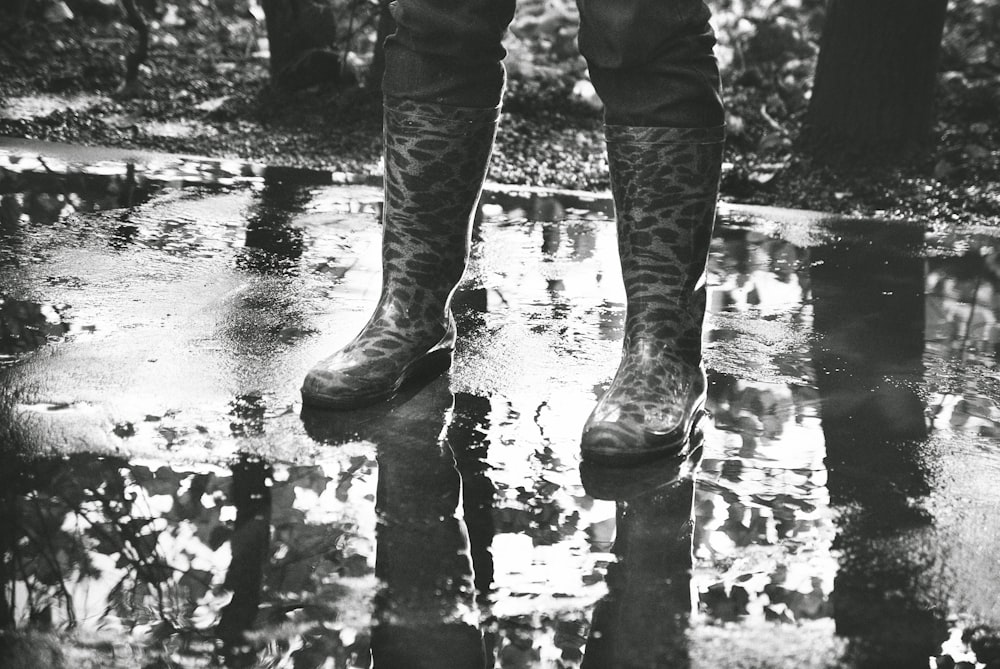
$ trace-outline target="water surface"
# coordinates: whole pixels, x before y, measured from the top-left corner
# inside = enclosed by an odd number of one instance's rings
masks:
[[[710,386],[702,446],[688,459],[623,472],[580,465],[579,429],[616,368],[625,305],[608,201],[583,195],[495,190],[486,195],[477,217],[472,262],[454,303],[462,337],[451,372],[377,407],[347,413],[302,409],[297,388],[310,365],[355,335],[378,296],[379,190],[363,186],[312,185],[237,164],[75,164],[33,155],[0,154],[0,428],[2,442],[0,613],[13,652],[94,658],[99,666],[392,667],[921,667],[1000,660],[998,630],[997,359],[1000,272],[994,232],[832,219],[726,208],[709,259],[710,310],[705,337]]]

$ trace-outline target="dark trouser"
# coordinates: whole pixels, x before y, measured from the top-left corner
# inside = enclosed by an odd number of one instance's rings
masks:
[[[712,50],[716,40],[708,22],[711,13],[702,0],[577,0],[581,18],[578,46],[588,65],[592,82],[605,105],[605,122],[612,125],[694,128],[720,126],[723,122],[718,69]],[[386,41],[386,72],[382,88],[387,96],[462,107],[493,107],[500,103],[504,82],[502,38],[513,16],[516,0],[397,0],[391,4],[398,30]]]

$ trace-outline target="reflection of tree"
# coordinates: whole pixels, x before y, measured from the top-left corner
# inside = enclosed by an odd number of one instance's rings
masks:
[[[810,288],[808,268],[810,264],[810,251],[780,240],[743,230],[725,230],[713,243],[713,252],[710,256],[708,268],[712,290],[713,310],[744,311],[750,308],[761,308],[765,313],[791,309],[802,310]]]
[[[714,240],[708,263],[710,328],[706,336],[713,348],[724,353],[730,364],[737,358],[742,364],[753,363],[754,356],[780,374],[797,379],[807,378],[810,374],[805,356],[801,353],[802,345],[796,342],[796,334],[808,332],[811,316],[810,250],[749,230],[731,229],[725,230]]]
[[[219,334],[227,343],[227,349],[239,361],[238,370],[249,373],[264,359],[279,367],[283,358],[275,356],[275,346],[294,342],[309,332],[302,294],[303,284],[296,275],[305,244],[302,230],[293,224],[293,219],[309,199],[309,189],[278,179],[269,177],[247,213],[245,245],[236,250],[235,265],[249,273],[243,286],[225,304],[219,319]]]
[[[900,668],[925,665],[947,633],[942,612],[925,599],[924,586],[932,567],[912,548],[929,539],[930,519],[918,501],[929,493],[927,466],[921,456],[921,444],[927,435],[923,403],[913,389],[923,378],[924,318],[923,263],[922,259],[885,256],[886,246],[843,243],[817,249],[812,271],[817,339],[813,354],[822,406],[822,423],[827,446],[831,502],[841,510],[836,546],[840,551],[840,568],[835,584],[834,611],[838,634],[851,639],[850,656],[858,667]],[[904,247],[921,241],[921,228],[892,228],[892,246]]]
[[[244,456],[233,467],[233,476],[230,497],[236,508],[236,516],[230,541],[232,558],[223,587],[232,592],[232,597],[222,611],[215,633],[223,643],[227,666],[251,666],[255,661],[254,654],[243,649],[249,646],[245,633],[251,629],[256,619],[261,600],[263,575],[269,557],[271,518],[271,505],[270,486],[272,473],[269,465],[258,458]]]
[[[695,548],[701,569],[697,581],[701,608],[713,621],[766,620],[800,621],[830,616],[829,598],[835,564],[829,553],[833,528],[826,487],[826,473],[814,391],[806,386],[746,381],[727,374],[711,373],[706,407],[712,418],[716,448],[721,450],[721,457],[710,456],[703,461],[695,502]]]
[[[308,192],[305,188],[286,181],[271,178],[266,180],[259,196],[247,218],[245,245],[237,259],[238,265],[246,269],[262,272],[291,268],[290,262],[300,259],[304,246],[302,231],[291,225],[292,217],[301,210],[308,198]]]
[[[797,402],[802,396],[792,388],[770,384],[756,384],[742,383],[734,376],[726,374],[712,374],[709,389],[710,411],[717,428],[734,430],[744,436],[744,448],[740,451],[740,456],[753,457],[761,440],[774,441],[781,437],[787,425],[804,412],[804,408]]]
[[[497,532],[507,534],[524,534],[530,536],[534,545],[554,545],[577,534],[579,517],[576,512],[567,512],[560,500],[560,486],[539,476],[530,481],[530,487],[524,485],[511,489],[504,485],[499,485],[501,501],[494,514]]]
[[[176,628],[185,612],[177,609],[170,585],[181,585],[175,574],[156,549],[161,531],[155,519],[142,511],[141,499],[129,493],[130,483],[125,460],[76,455],[68,458],[30,462],[20,461],[4,470],[3,500],[7,522],[4,568],[11,624],[33,621],[44,615],[53,624],[77,625],[77,609],[73,601],[81,581],[105,575],[109,611],[128,619],[145,609],[157,620]],[[26,600],[18,603],[15,594],[23,588]],[[100,557],[113,559],[111,569]]]
[[[829,554],[833,534],[814,390],[807,385],[745,380],[731,374],[711,373],[706,405],[722,457],[706,458],[695,496],[695,554],[700,563],[698,585],[700,606],[712,621],[772,620],[801,621],[830,615],[829,597],[835,565]],[[793,335],[807,330],[811,316],[811,251],[748,229],[725,230],[715,241],[708,265],[714,322],[709,338],[720,345],[746,336],[743,313],[763,322],[780,321],[780,329]],[[794,339],[786,346],[762,352],[761,362],[786,376],[804,380],[812,375],[802,348]],[[755,348],[729,343],[727,350],[741,356]]]

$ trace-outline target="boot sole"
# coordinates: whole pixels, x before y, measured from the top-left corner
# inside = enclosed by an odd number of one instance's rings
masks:
[[[595,499],[621,501],[625,501],[648,495],[692,476],[700,463],[704,451],[702,430],[695,430],[691,446],[683,457],[668,457],[645,462],[643,467],[627,466],[615,466],[589,461],[582,462],[580,466],[580,476],[585,492]]]
[[[356,393],[340,396],[302,393],[303,405],[316,408],[346,410],[362,408],[391,398],[408,384],[431,380],[451,367],[454,349],[435,349],[406,366],[399,377],[391,386],[366,393]]]

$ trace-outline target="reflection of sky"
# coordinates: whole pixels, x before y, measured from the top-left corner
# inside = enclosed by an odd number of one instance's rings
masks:
[[[746,625],[768,621],[797,622],[828,617],[837,561],[831,550],[835,529],[826,482],[825,449],[817,394],[813,386],[770,381],[765,372],[763,380],[711,373],[707,405],[706,450],[696,488],[693,593],[705,622],[739,621]],[[811,365],[808,349],[803,347],[803,328],[808,327],[808,251],[779,240],[749,232],[716,238],[709,263],[709,340],[723,342],[751,334],[759,337],[761,323],[769,323],[777,333],[773,339],[796,342],[795,346],[766,347],[764,365],[806,380]]]
[[[835,531],[826,484],[825,449],[815,404],[805,406],[789,386],[738,382],[732,395],[737,400],[710,397],[708,408],[714,418],[706,430],[707,451],[699,474],[695,502],[695,575],[692,586],[702,603],[702,611],[709,619],[730,620],[734,617],[792,621],[829,615],[829,599],[838,562],[830,551]],[[774,404],[759,401],[761,395],[768,397]]]

